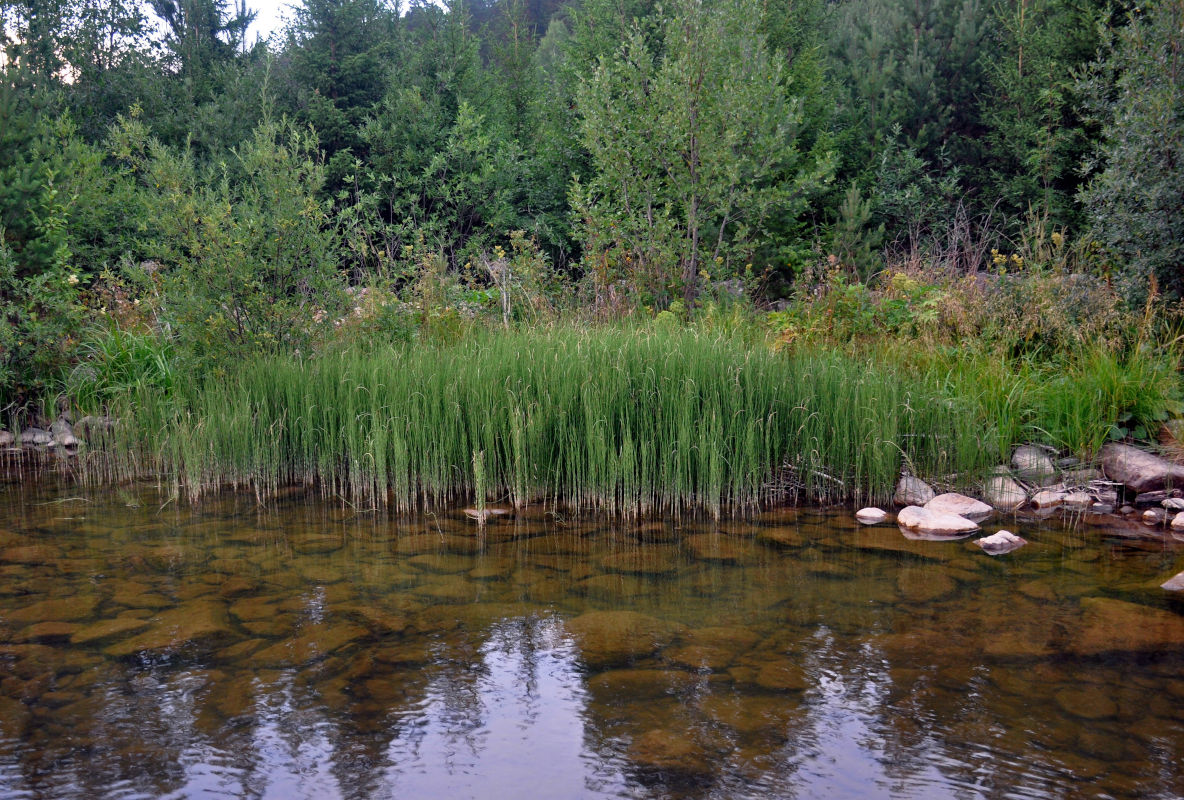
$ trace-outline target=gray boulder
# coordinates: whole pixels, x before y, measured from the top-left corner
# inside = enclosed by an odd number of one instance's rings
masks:
[[[1003,511],[1012,511],[1023,505],[1027,499],[1026,491],[1018,482],[1005,474],[997,474],[985,483],[983,492],[985,501],[994,507]]]
[[[936,493],[927,483],[913,476],[905,475],[899,481],[893,499],[894,503],[901,506],[923,506],[935,497]]]
[[[0,447],[10,447],[14,445],[16,441],[16,438],[12,432],[5,430],[0,430]]]
[[[1026,445],[1017,448],[1012,457],[1012,465],[1020,479],[1035,483],[1040,483],[1056,474],[1056,468],[1051,458],[1045,450],[1036,446]]]
[[[1149,525],[1158,525],[1167,522],[1167,512],[1161,508],[1146,509],[1141,517],[1143,522]]]
[[[1161,585],[1163,589],[1171,591],[1184,591],[1184,572],[1180,572]]]
[[[990,514],[994,510],[991,506],[968,496],[957,493],[947,493],[937,496],[924,505],[925,509],[952,514],[969,518],[980,518]]]
[[[1039,492],[1031,498],[1031,505],[1036,508],[1050,508],[1063,505],[1068,495],[1066,492],[1057,490],[1044,490]]]
[[[42,446],[47,445],[52,441],[52,437],[50,433],[40,428],[33,427],[24,429],[21,433],[20,438],[21,444]]]
[[[1102,468],[1109,479],[1123,484],[1130,490],[1136,493],[1146,493],[1164,489],[1169,486],[1184,486],[1184,465],[1176,464],[1153,454],[1128,445],[1117,443],[1108,443],[1101,449],[1100,458]]]
[[[106,416],[96,416],[86,415],[73,425],[73,433],[85,440],[90,440],[113,429],[117,425],[114,420]]]
[[[52,439],[51,445],[61,447],[74,447],[78,445],[79,441],[74,435],[68,421],[63,418],[60,418],[51,425],[50,432]]]

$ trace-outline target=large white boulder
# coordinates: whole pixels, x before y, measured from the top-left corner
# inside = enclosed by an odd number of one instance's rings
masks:
[[[993,507],[971,497],[957,493],[946,493],[935,497],[923,506],[928,510],[953,514],[964,517],[980,517],[988,515],[993,511]]]
[[[970,533],[980,528],[976,523],[958,515],[913,505],[901,510],[897,515],[897,523],[906,528],[927,534],[946,535],[956,535]]]

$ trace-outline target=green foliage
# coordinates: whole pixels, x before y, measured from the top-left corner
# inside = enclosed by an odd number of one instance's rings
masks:
[[[229,0],[153,0],[160,36],[152,37],[148,7],[126,0],[24,0],[0,5],[5,60],[0,69],[0,228],[4,228],[0,336],[3,401],[25,403],[55,392],[76,361],[91,366],[98,386],[128,386],[95,342],[120,343],[118,334],[79,332],[77,305],[101,310],[110,271],[135,284],[142,311],[120,320],[120,332],[153,337],[199,376],[229,374],[237,361],[260,353],[311,357],[367,339],[367,347],[455,344],[483,329],[635,314],[672,336],[687,327],[757,346],[764,332],[752,304],[790,297],[772,325],[791,347],[838,347],[862,353],[882,338],[986,352],[1001,359],[1067,365],[1096,345],[1126,365],[1133,341],[1130,302],[1182,293],[1180,0],[1160,0],[1127,16],[1097,0],[854,0],[793,2],[608,0],[412,3],[406,14],[381,0],[303,0],[285,36],[247,46],[248,10]],[[275,121],[272,96],[295,122]],[[75,381],[74,391],[96,396],[106,392]],[[1093,154],[1087,174],[1074,171],[1083,154]]]
[[[883,223],[877,226],[872,226],[873,210],[872,200],[862,197],[856,184],[852,183],[839,208],[839,215],[831,229],[829,253],[835,257],[840,265],[851,270],[856,277],[866,281],[881,268],[880,248],[884,237],[885,227]]]
[[[831,69],[837,88],[840,151],[843,155],[843,174],[866,177],[866,170],[874,168],[885,145],[895,137],[925,161],[938,164],[946,153],[958,160],[973,160],[979,124],[976,117],[977,97],[983,85],[983,60],[988,33],[989,6],[976,0],[927,0],[906,3],[895,0],[848,0],[833,6],[830,19]]]
[[[1104,125],[1098,155],[1099,165],[1081,197],[1096,237],[1113,253],[1115,271],[1129,296],[1145,296],[1151,276],[1176,295],[1184,295],[1184,1],[1162,0],[1132,12],[1128,26],[1117,33],[1106,57],[1099,62],[1083,88]]]
[[[839,269],[837,260],[832,260],[830,268],[816,282],[810,278],[801,282],[797,295],[786,310],[769,314],[769,319],[780,345],[794,347],[803,345],[816,346],[820,343],[846,344],[852,342],[875,341],[887,336],[917,337],[931,335],[938,322],[940,307],[946,295],[936,283],[919,280],[903,272],[895,272],[877,289],[857,280],[852,280],[845,270]]]
[[[369,209],[364,222],[382,242],[380,249],[393,255],[422,235],[434,249],[444,253],[453,271],[485,249],[490,249],[498,236],[523,226],[518,210],[525,169],[521,149],[504,127],[504,118],[481,68],[477,38],[468,30],[463,4],[448,13],[436,7],[420,9],[421,26],[412,32],[415,44],[401,74],[392,75],[385,97],[360,133],[370,159],[359,183],[359,199]]]
[[[80,363],[74,367],[65,380],[64,389],[67,395],[78,407],[87,411],[103,411],[112,401],[122,399],[133,393],[151,394],[164,399],[169,397],[180,382],[174,348],[167,338],[149,330],[127,330],[113,324],[91,330],[79,344]]]
[[[288,31],[286,49],[290,56],[280,85],[298,120],[316,129],[329,166],[329,186],[334,189],[339,188],[354,157],[361,154],[363,144],[360,134],[366,118],[375,111],[386,90],[388,65],[395,58],[400,46],[400,25],[396,11],[378,0],[308,0],[296,7],[294,20]]]
[[[919,156],[915,148],[902,144],[900,128],[895,128],[879,154],[869,199],[875,218],[882,221],[891,239],[898,240],[906,239],[911,245],[920,246],[923,241],[940,238],[956,223],[962,194],[959,184],[961,170],[940,153],[941,161],[933,163]]]
[[[128,150],[143,178],[151,212],[160,225],[154,253],[162,265],[157,275],[140,276],[163,295],[160,314],[175,335],[182,354],[199,365],[217,367],[256,352],[307,352],[325,333],[324,320],[335,317],[341,306],[341,278],[337,271],[339,238],[320,193],[324,178],[324,164],[318,160],[315,135],[288,122],[265,118],[250,141],[234,154],[242,179],[233,182],[224,164],[212,177],[201,173],[190,152],[175,152],[154,141],[134,143],[139,134],[133,124],[125,123],[123,133],[134,144]]]
[[[78,288],[87,276],[78,254],[94,257],[103,252],[101,224],[112,207],[103,190],[105,182],[98,152],[80,141],[68,116],[53,117],[51,99],[42,93],[24,97],[13,84],[0,80],[0,160],[0,407],[25,403],[52,389],[55,379],[71,358],[79,317],[77,302]]]
[[[825,182],[829,164],[802,156],[795,141],[801,118],[800,100],[784,90],[781,61],[771,57],[760,30],[760,6],[743,0],[709,6],[691,2],[677,3],[666,19],[660,40],[650,40],[636,27],[613,58],[602,62],[578,92],[582,143],[591,155],[593,172],[587,183],[574,182],[571,195],[588,266],[599,294],[618,279],[629,281],[645,303],[665,303],[677,295],[693,302],[705,273],[725,278],[742,271],[768,242],[770,223],[774,217],[795,218],[805,210],[808,197]]]
[[[77,276],[69,272],[69,250],[60,248],[55,251],[54,260],[35,273],[29,274],[20,269],[16,256],[5,241],[0,227],[0,409],[11,410],[36,400],[54,387],[54,382],[73,354],[73,333],[81,322],[81,310],[77,302]],[[49,205],[41,222],[49,227],[61,225],[61,206]]]
[[[1073,74],[1094,57],[1098,43],[1097,34],[1100,11],[1099,5],[1058,0],[1017,0],[1000,4],[996,11],[997,53],[986,68],[992,92],[983,101],[982,121],[988,128],[989,181],[994,199],[1018,222],[1029,209],[1061,225],[1076,223],[1072,201],[1078,178],[1076,170],[1084,154],[1085,132],[1075,110],[1077,100]]]

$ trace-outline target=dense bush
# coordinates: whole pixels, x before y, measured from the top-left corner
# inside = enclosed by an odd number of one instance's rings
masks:
[[[1127,26],[1114,34],[1114,42],[1084,87],[1092,94],[1094,109],[1104,123],[1097,173],[1080,196],[1098,239],[1113,255],[1112,269],[1129,296],[1145,297],[1150,277],[1178,296],[1184,295],[1184,1],[1162,0],[1134,10]]]
[[[236,151],[234,169],[224,163],[211,175],[201,169],[190,151],[178,152],[145,137],[145,128],[132,118],[124,120],[115,137],[132,171],[141,176],[147,211],[160,225],[146,239],[154,259],[136,275],[156,305],[162,327],[176,341],[182,355],[198,370],[215,370],[245,356],[261,352],[308,353],[325,332],[327,322],[340,316],[345,285],[339,270],[339,236],[327,202],[319,193],[325,179],[313,132],[301,130],[287,120],[276,121],[266,115],[251,139]]]

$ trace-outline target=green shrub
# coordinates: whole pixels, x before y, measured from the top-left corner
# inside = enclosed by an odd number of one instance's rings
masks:
[[[160,295],[159,314],[183,357],[202,374],[209,371],[220,373],[237,360],[258,353],[309,354],[332,330],[331,320],[340,319],[344,302],[344,280],[337,270],[340,237],[320,193],[325,179],[314,133],[266,116],[251,138],[236,153],[235,171],[222,164],[212,175],[201,170],[189,152],[175,152],[147,138],[134,120],[123,120],[118,136],[125,142],[123,153],[143,179],[159,229],[153,245],[160,267],[158,275],[138,275],[143,285]]]

